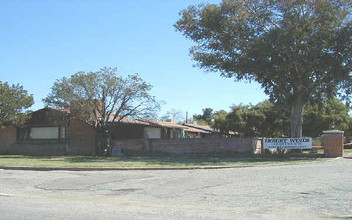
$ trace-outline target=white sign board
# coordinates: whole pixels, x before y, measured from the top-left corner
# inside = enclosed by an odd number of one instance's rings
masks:
[[[264,138],[263,141],[263,148],[266,149],[312,149],[312,138]]]

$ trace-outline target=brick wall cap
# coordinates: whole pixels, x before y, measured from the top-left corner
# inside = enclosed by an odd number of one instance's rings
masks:
[[[328,131],[323,131],[323,134],[344,134],[344,131],[336,130],[326,130]]]

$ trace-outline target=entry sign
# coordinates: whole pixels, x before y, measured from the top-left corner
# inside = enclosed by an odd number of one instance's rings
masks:
[[[264,138],[263,141],[263,148],[266,149],[312,149],[312,138]]]

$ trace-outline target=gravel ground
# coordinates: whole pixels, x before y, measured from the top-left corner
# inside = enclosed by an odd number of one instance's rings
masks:
[[[335,160],[285,165],[264,165],[254,167],[212,170],[159,170],[131,171],[36,171],[0,170],[0,219],[153,219],[325,219],[352,219],[352,159],[342,158]]]

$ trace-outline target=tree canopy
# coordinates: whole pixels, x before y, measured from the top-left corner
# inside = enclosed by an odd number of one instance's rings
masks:
[[[290,115],[290,107],[285,103],[271,102],[267,100],[254,105],[233,105],[230,112],[228,112],[221,110],[214,113],[214,128],[219,130],[223,133],[230,131],[238,132],[241,136],[250,137],[256,136],[267,137],[276,137],[289,136],[290,132],[288,128],[291,120]],[[349,114],[349,107],[342,102],[335,98],[333,98],[318,104],[310,103],[306,104],[306,110],[303,116],[304,118],[304,124],[303,135],[310,137],[318,137],[325,130],[337,129],[345,131],[346,135],[350,135],[352,131],[351,128],[352,118]]]
[[[96,72],[79,72],[68,78],[64,77],[55,82],[51,89],[51,93],[43,100],[46,104],[70,109],[72,115],[85,122],[94,128],[98,134],[105,134],[105,132],[112,122],[118,122],[126,117],[137,118],[148,118],[155,116],[156,112],[159,108],[159,104],[150,93],[152,86],[140,78],[137,74],[129,75],[125,78],[119,75],[116,68],[105,67]],[[101,154],[101,149],[97,149],[97,154]]]
[[[213,117],[213,109],[211,108],[204,108],[206,109],[202,109],[202,114],[197,114],[193,115],[193,120],[194,120],[199,124],[210,124]]]
[[[287,126],[290,122],[289,113],[287,106],[281,104],[275,103],[268,101],[264,101],[255,105],[232,105],[230,113],[223,110],[217,111],[214,118],[214,128],[219,130],[223,133],[227,133],[230,131],[238,132],[240,136],[251,137],[257,136],[266,137],[276,137],[287,136],[288,131]]]
[[[349,136],[352,131],[349,127],[352,121],[352,117],[349,114],[349,107],[337,99],[330,99],[325,102],[318,104],[308,104],[305,110],[304,117],[304,121],[303,134],[314,137],[320,135],[323,130],[338,129],[346,132],[344,133]]]
[[[210,125],[211,124],[207,124],[213,127],[213,128],[219,130],[221,134],[226,134],[230,131],[229,130],[227,123],[227,115],[228,113],[224,110],[218,110],[220,111],[216,111],[213,115],[213,119],[214,119],[212,124]]]
[[[318,102],[337,96],[348,99],[352,91],[352,78],[351,74],[352,66],[352,25],[351,0],[294,0],[290,1],[282,0],[254,0],[250,1],[240,0],[225,0],[218,4],[204,4],[196,6],[190,6],[180,13],[181,18],[175,23],[175,28],[197,44],[190,49],[191,55],[201,68],[211,71],[219,72],[222,76],[242,80],[257,81],[264,88],[264,92],[269,95],[272,100],[289,102],[292,107],[291,137],[298,137],[302,135],[302,129],[303,107],[309,102]]]
[[[32,106],[34,102],[32,95],[29,95],[27,91],[23,89],[23,86],[18,85],[20,84],[10,86],[7,82],[0,81],[0,127],[3,125],[19,125],[25,122],[25,121],[29,116],[25,110]]]

